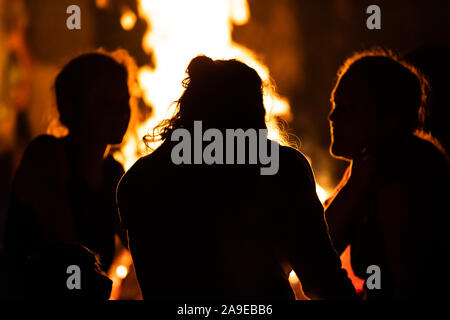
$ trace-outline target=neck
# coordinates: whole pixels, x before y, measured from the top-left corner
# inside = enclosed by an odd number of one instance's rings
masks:
[[[71,155],[74,158],[76,169],[83,179],[95,190],[100,190],[103,183],[103,164],[109,150],[109,145],[102,143],[96,143],[95,140],[88,141],[74,137],[68,136],[67,141]]]
[[[404,151],[405,146],[409,145],[411,141],[415,137],[412,135],[396,135],[394,136],[387,136],[377,139],[371,143],[368,143],[366,147],[361,150],[361,152],[353,157],[353,161],[359,161],[364,159],[368,156],[381,160],[382,159],[389,159],[394,154]]]
[[[106,157],[109,151],[110,146],[105,143],[99,143],[94,140],[80,139],[79,137],[70,135],[66,137],[70,149],[73,154],[79,161],[86,162],[93,164],[98,163],[102,163]]]

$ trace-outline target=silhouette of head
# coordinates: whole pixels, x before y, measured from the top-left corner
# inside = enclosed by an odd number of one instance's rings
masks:
[[[447,152],[450,150],[450,128],[449,124],[450,118],[450,96],[447,94],[450,87],[450,48],[444,46],[434,45],[420,47],[405,56],[405,59],[412,64],[422,72],[429,82],[431,90],[428,93],[426,108],[426,115],[424,123],[424,131],[429,132],[436,138],[437,138]]]
[[[353,159],[367,149],[372,149],[395,142],[402,137],[412,135],[421,123],[419,115],[425,98],[424,87],[425,81],[414,68],[396,58],[391,53],[375,50],[356,54],[347,60],[338,72],[338,79],[331,96],[332,109],[329,115],[331,135],[332,140],[330,150],[333,156],[348,159]]]
[[[25,284],[25,295],[27,298],[40,299],[58,299],[56,300],[71,299],[106,300],[110,297],[112,286],[112,282],[101,269],[98,258],[92,251],[78,244],[64,244],[60,243],[51,245],[43,249],[30,258],[26,267]],[[78,270],[68,268],[71,266],[78,266]],[[79,276],[79,282],[77,285],[77,276],[77,272]]]
[[[109,144],[117,144],[121,142],[129,123],[130,112],[127,68],[108,55],[99,53],[89,53],[80,56],[70,61],[58,75],[55,81],[55,91],[58,110],[60,114],[60,120],[69,130],[69,135],[75,136],[83,141],[88,141]]]
[[[170,119],[162,123],[157,129],[163,140],[169,137],[172,131],[178,128],[191,129],[195,120],[202,120],[204,128],[216,128],[220,129],[233,128],[249,129],[247,128],[265,129],[265,109],[263,103],[263,94],[262,81],[256,71],[240,61],[234,60],[214,60],[205,56],[198,56],[189,63],[187,70],[188,78],[183,81],[184,92],[178,101],[176,114]]]

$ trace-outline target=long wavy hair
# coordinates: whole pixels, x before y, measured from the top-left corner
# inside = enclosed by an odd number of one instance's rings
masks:
[[[265,121],[266,113],[263,102],[263,83],[256,71],[240,61],[234,60],[214,60],[202,55],[193,59],[189,64],[187,70],[188,77],[182,83],[185,90],[180,98],[176,103],[176,108],[173,116],[159,123],[153,130],[153,134],[149,134],[144,137],[144,142],[149,143],[160,139],[164,140],[170,137],[171,133],[178,128],[192,129],[194,121],[201,120],[204,128],[211,128],[224,129],[228,128],[257,129],[267,129]]]

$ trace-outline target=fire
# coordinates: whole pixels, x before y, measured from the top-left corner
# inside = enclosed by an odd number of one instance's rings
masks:
[[[282,140],[274,124],[274,116],[279,116],[287,120],[291,119],[290,107],[287,99],[277,93],[271,81],[268,68],[262,63],[252,51],[234,42],[231,36],[233,25],[243,25],[249,21],[250,15],[248,4],[246,0],[193,0],[189,1],[181,0],[168,0],[160,1],[140,0],[138,6],[139,16],[146,20],[150,26],[143,39],[142,45],[145,51],[153,54],[155,68],[146,65],[138,70],[138,78],[145,102],[153,107],[151,117],[139,125],[129,129],[135,132],[134,137],[141,137],[150,132],[162,120],[171,117],[174,110],[170,108],[171,104],[181,96],[183,89],[181,82],[186,77],[185,70],[191,59],[200,54],[204,54],[214,59],[238,59],[255,69],[267,85],[264,101],[268,115],[267,120],[269,139]],[[114,156],[128,169],[144,151],[143,143],[133,141],[132,135],[127,134],[120,150]],[[154,143],[150,148],[155,149],[160,143]]]
[[[95,2],[97,7],[100,8],[106,8],[108,6],[109,2],[109,0],[96,0]]]
[[[321,203],[324,203],[331,195],[331,193],[327,190],[322,187],[318,184],[316,184],[316,192]]]
[[[130,274],[133,262],[131,254],[122,244],[118,236],[115,234],[115,244],[116,252],[113,263],[108,271],[108,276],[113,282],[110,300],[117,300],[120,298],[122,287],[122,281]],[[136,282],[131,284],[138,293],[138,296],[140,293],[140,289],[136,279]]]
[[[288,279],[295,296],[296,300],[309,300],[309,299],[305,294],[303,291],[303,289],[300,281],[297,275],[293,269],[289,274],[289,278]]]
[[[122,10],[122,14],[120,20],[121,25],[123,29],[128,31],[132,29],[133,29],[134,26],[136,22],[137,18],[134,12],[128,8],[123,8]]]
[[[125,279],[128,274],[128,268],[126,266],[122,265],[121,265],[116,268],[116,275],[121,279]]]

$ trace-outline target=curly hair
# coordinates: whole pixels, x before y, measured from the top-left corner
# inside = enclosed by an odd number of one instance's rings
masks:
[[[265,117],[266,113],[263,102],[263,83],[256,71],[238,60],[213,60],[208,57],[201,55],[193,59],[189,64],[187,70],[188,77],[181,82],[185,90],[177,102],[175,114],[171,118],[161,121],[153,130],[153,135],[148,134],[143,138],[146,143],[170,137],[172,131],[178,128],[192,128],[194,120],[201,120],[204,127],[223,129],[228,128],[239,128],[246,129],[250,128],[261,129],[266,129]]]

